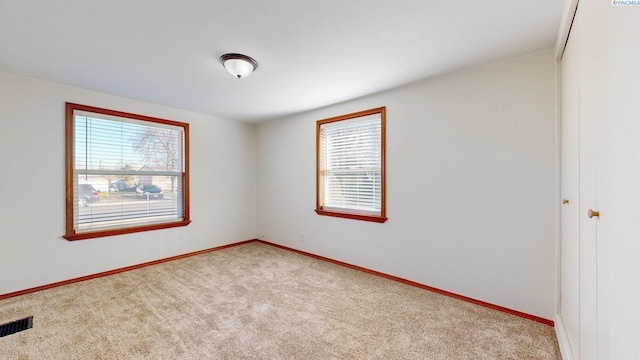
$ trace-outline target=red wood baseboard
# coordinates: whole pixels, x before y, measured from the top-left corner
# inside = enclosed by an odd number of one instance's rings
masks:
[[[228,248],[254,242],[258,242],[297,253],[317,259],[388,279],[426,290],[482,306],[513,315],[550,326],[555,326],[553,321],[529,314],[496,305],[426,285],[391,275],[372,270],[299,250],[257,239],[248,240],[180,255],[148,262],[89,275],[58,282],[0,295],[0,300],[48,289],[73,283],[84,281],[115,274],[161,263],[175,260]]]
[[[493,304],[454,293],[394,276],[336,260],[280,245],[256,239],[258,242],[294,252],[317,259],[325,261],[370,274],[409,285],[422,289],[440,294],[471,303],[530,320],[550,326],[554,327],[554,321]]]
[[[62,281],[27,289],[0,295],[0,300],[48,289],[69,284],[93,279],[110,275],[137,269],[144,267],[184,258],[197,255],[224,249],[241,245],[256,241],[253,239],[202,250],[175,256],[152,261],[116,269],[80,277]]]

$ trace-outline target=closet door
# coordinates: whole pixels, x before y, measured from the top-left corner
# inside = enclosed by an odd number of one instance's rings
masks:
[[[580,219],[579,215],[580,193],[580,55],[579,27],[576,20],[572,28],[561,63],[562,113],[561,143],[562,159],[561,176],[562,180],[561,243],[561,297],[560,310],[566,332],[574,358],[580,359]]]
[[[604,108],[603,94],[606,94],[607,83],[605,75],[606,69],[603,44],[607,42],[603,25],[607,18],[602,15],[602,6],[611,7],[603,2],[585,1],[580,3],[574,22],[580,26],[580,152],[580,200],[579,204],[580,234],[580,360],[597,359],[598,349],[598,263],[597,228],[599,219],[597,201],[597,165],[599,146],[598,141],[597,124],[604,119],[602,112]]]
[[[597,2],[581,1],[575,15],[561,64],[562,88],[562,165],[561,260],[561,315],[574,359],[589,360],[598,358],[598,322],[598,267],[598,249],[597,236],[599,216],[597,201],[598,122],[602,120],[604,107],[602,98],[607,86],[606,77],[606,60],[603,48],[606,33],[603,29],[604,20]]]

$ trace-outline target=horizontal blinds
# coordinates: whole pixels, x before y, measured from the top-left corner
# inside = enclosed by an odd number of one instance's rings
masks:
[[[181,127],[169,126],[147,122],[143,123],[105,115],[80,112],[74,115],[74,196],[74,228],[76,233],[170,222],[184,220],[183,201],[184,166],[183,162],[184,144],[184,132]]]
[[[102,170],[119,171],[142,170],[172,172],[176,175],[182,172],[183,165],[181,157],[183,132],[178,128],[169,128],[139,124],[122,120],[120,121],[81,115],[75,115],[74,150],[74,168],[78,170]]]
[[[372,214],[379,213],[381,208],[381,119],[379,114],[342,121],[322,124],[320,130],[321,151],[320,156],[320,175],[322,177],[323,209],[338,209],[349,212]]]

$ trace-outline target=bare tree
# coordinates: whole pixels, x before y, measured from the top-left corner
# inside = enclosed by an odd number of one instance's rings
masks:
[[[177,170],[178,160],[178,147],[179,143],[177,138],[178,132],[169,129],[145,127],[143,131],[131,139],[134,149],[142,155],[147,165],[153,167],[165,169],[167,171],[173,171]],[[175,187],[176,177],[171,175],[171,191],[174,191]]]
[[[124,188],[125,186],[125,190],[133,188],[136,184],[136,178],[133,176],[128,175],[124,177],[125,183]],[[133,170],[133,167],[129,164],[125,164],[125,166],[121,169],[124,170],[129,171]]]

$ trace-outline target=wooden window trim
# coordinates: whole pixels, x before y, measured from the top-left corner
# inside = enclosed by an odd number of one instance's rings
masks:
[[[65,185],[66,207],[66,232],[62,237],[70,241],[81,240],[140,232],[186,226],[191,223],[190,217],[189,168],[189,124],[175,121],[118,111],[67,102],[65,116]],[[74,174],[74,114],[75,110],[83,111],[149,122],[182,127],[184,132],[184,151],[183,156],[184,160],[183,189],[183,213],[184,217],[182,221],[178,221],[154,224],[110,229],[88,232],[76,233],[74,227],[74,201],[73,196]]]
[[[386,107],[380,107],[366,110],[316,121],[316,207],[315,212],[319,215],[336,217],[349,219],[382,223],[387,222],[386,211],[386,117]],[[320,178],[321,170],[320,163],[321,159],[320,146],[320,136],[321,126],[326,124],[380,113],[381,121],[381,209],[379,215],[371,215],[359,213],[346,212],[324,209],[322,204],[321,183]]]

